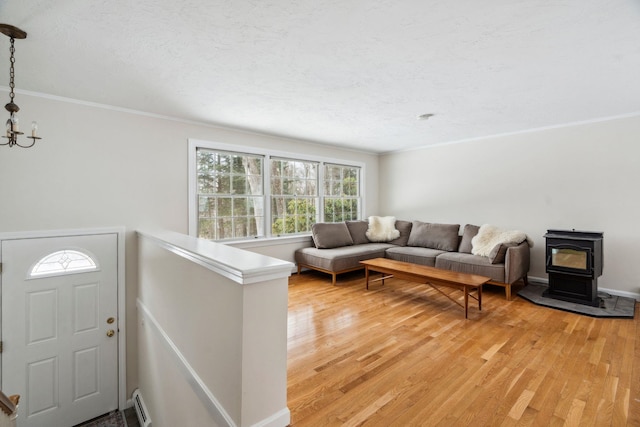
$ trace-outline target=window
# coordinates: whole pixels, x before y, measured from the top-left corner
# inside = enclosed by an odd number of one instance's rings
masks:
[[[283,235],[310,232],[312,224],[316,222],[317,215],[318,195],[317,185],[318,181],[318,162],[300,161],[285,159],[271,159],[271,223],[272,235]]]
[[[356,167],[331,164],[325,164],[324,181],[324,220],[328,222],[338,222],[348,220],[354,220],[360,218],[360,181],[359,174],[360,168]]]
[[[97,270],[97,265],[93,258],[87,254],[74,250],[62,250],[50,254],[39,260],[33,267],[30,273],[30,277],[45,277],[55,275],[68,274],[82,272],[92,270]]]
[[[360,218],[362,214],[361,178],[362,166],[345,162],[328,161],[310,156],[263,152],[251,148],[189,140],[189,188],[189,231],[191,235],[212,240],[223,240],[300,235],[310,233],[312,225],[319,221],[335,222]]]
[[[197,186],[198,208],[198,237],[218,240],[222,239],[243,238],[254,236],[264,236],[263,162],[263,157],[253,155],[212,150],[199,148],[197,152]]]

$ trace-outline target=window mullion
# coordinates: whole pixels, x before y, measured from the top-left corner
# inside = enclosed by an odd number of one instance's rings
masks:
[[[316,209],[316,220],[319,222],[325,222],[324,208],[325,188],[325,162],[320,162],[319,165],[317,189],[318,187],[318,197],[317,201],[318,205]]]
[[[273,220],[272,216],[271,197],[271,182],[272,160],[270,155],[265,155],[265,164],[263,170],[263,192],[264,196],[265,214],[263,219],[264,223],[265,237],[272,237],[272,228]]]

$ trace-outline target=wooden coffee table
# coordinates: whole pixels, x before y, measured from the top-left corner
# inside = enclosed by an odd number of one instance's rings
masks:
[[[359,262],[365,266],[366,284],[366,289],[369,289],[370,275],[370,270],[382,273],[388,275],[370,281],[383,281],[388,278],[395,277],[414,282],[426,284],[438,291],[451,300],[465,309],[465,318],[468,318],[468,301],[470,296],[478,301],[478,310],[481,311],[482,289],[482,285],[491,280],[489,277],[457,272],[405,262],[398,261],[384,258],[377,258]],[[439,289],[438,286],[443,286],[456,288],[462,290],[464,294],[464,306]],[[476,295],[471,294],[474,290]]]

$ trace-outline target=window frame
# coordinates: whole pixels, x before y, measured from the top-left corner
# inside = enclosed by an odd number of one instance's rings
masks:
[[[199,191],[198,180],[198,171],[196,171],[196,193],[198,209],[198,214],[196,220],[199,225],[202,219],[200,216],[200,196],[209,199],[216,200],[216,205],[220,206],[221,201],[227,199],[229,202],[230,215],[216,215],[216,220],[230,221],[231,225],[232,233],[236,234],[236,224],[243,219],[247,220],[252,216],[248,215],[239,215],[235,212],[237,199],[245,199],[247,202],[247,209],[250,204],[248,199],[260,199],[263,205],[262,226],[264,225],[264,178],[265,156],[235,151],[218,150],[214,150],[204,147],[196,147],[196,166],[198,163],[198,150],[212,152],[222,157],[228,156],[231,159],[248,157],[259,160],[260,164],[260,175],[253,175],[256,177],[260,176],[260,193],[256,194],[246,191],[249,185],[250,175],[246,174],[242,175],[234,171],[233,160],[231,161],[229,173],[217,173],[212,176],[228,177],[230,191],[221,193],[203,193]],[[236,177],[241,177],[245,179],[245,190],[241,192],[237,192],[234,185]],[[254,237],[232,237],[228,238],[218,238],[210,239],[219,241],[252,238]]]
[[[296,211],[298,207],[298,202],[305,200],[313,200],[315,216],[312,220],[318,220],[319,216],[319,205],[322,198],[320,192],[319,170],[322,166],[322,163],[317,161],[304,160],[297,158],[286,158],[272,155],[269,159],[269,176],[264,179],[269,181],[269,186],[271,209],[269,213],[271,236],[277,237],[290,236],[309,234],[310,230],[292,233],[274,234],[274,222],[280,219],[285,220],[292,217],[296,223],[299,215],[289,215],[286,213],[282,216],[274,217],[273,201],[278,198],[296,202]],[[300,183],[300,177],[289,177],[278,174],[277,178],[280,178],[283,191],[277,194],[273,194],[274,175],[271,174],[274,168],[274,162],[285,162],[293,164],[304,163],[315,166],[315,195],[297,194],[297,191],[292,194],[285,194],[284,187],[284,182],[289,181]],[[304,182],[310,180],[303,178]],[[305,217],[310,217],[306,214]]]
[[[355,168],[352,165],[328,162],[323,163],[323,182],[321,183],[323,191],[323,196],[321,209],[324,216],[326,209],[326,199],[335,200],[340,200],[342,205],[344,205],[344,201],[351,200],[361,200],[362,194],[361,195],[362,169],[358,170],[358,181],[357,196],[349,196],[344,194],[344,187],[342,186],[343,182],[341,182],[340,193],[339,197],[334,194],[325,194],[325,190],[327,183],[333,182],[333,180],[327,178],[325,171],[327,166],[340,168],[342,170]],[[356,219],[361,216],[362,206],[360,206],[360,211],[356,213]],[[328,221],[326,217],[322,217],[324,221]],[[343,175],[342,171],[340,175]],[[347,220],[353,220],[352,218]],[[342,213],[344,216],[344,211]]]
[[[270,171],[272,158],[315,162],[319,163],[318,172],[318,222],[324,221],[324,172],[325,164],[331,164],[359,168],[360,218],[366,218],[366,201],[365,197],[366,191],[365,185],[366,167],[365,163],[356,161],[275,150],[268,150],[257,147],[224,143],[190,138],[188,142],[188,234],[197,238],[198,224],[198,205],[196,156],[198,148],[239,153],[250,155],[264,156],[263,175],[264,219],[263,217],[265,235],[245,238],[216,240],[223,243],[240,242],[263,240],[297,238],[310,235],[310,233],[287,234],[278,236],[272,234],[271,202]]]

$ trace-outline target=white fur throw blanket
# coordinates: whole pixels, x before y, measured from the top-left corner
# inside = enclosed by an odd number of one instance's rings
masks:
[[[513,231],[503,230],[491,225],[486,224],[481,226],[476,236],[472,238],[472,255],[489,256],[493,248],[499,244],[520,244],[526,240],[529,246],[533,248],[533,241],[523,232],[515,230]]]
[[[369,222],[368,229],[365,234],[368,239],[372,242],[387,242],[395,239],[400,236],[400,232],[395,227],[396,218],[392,216],[381,217],[377,216],[369,216]]]

